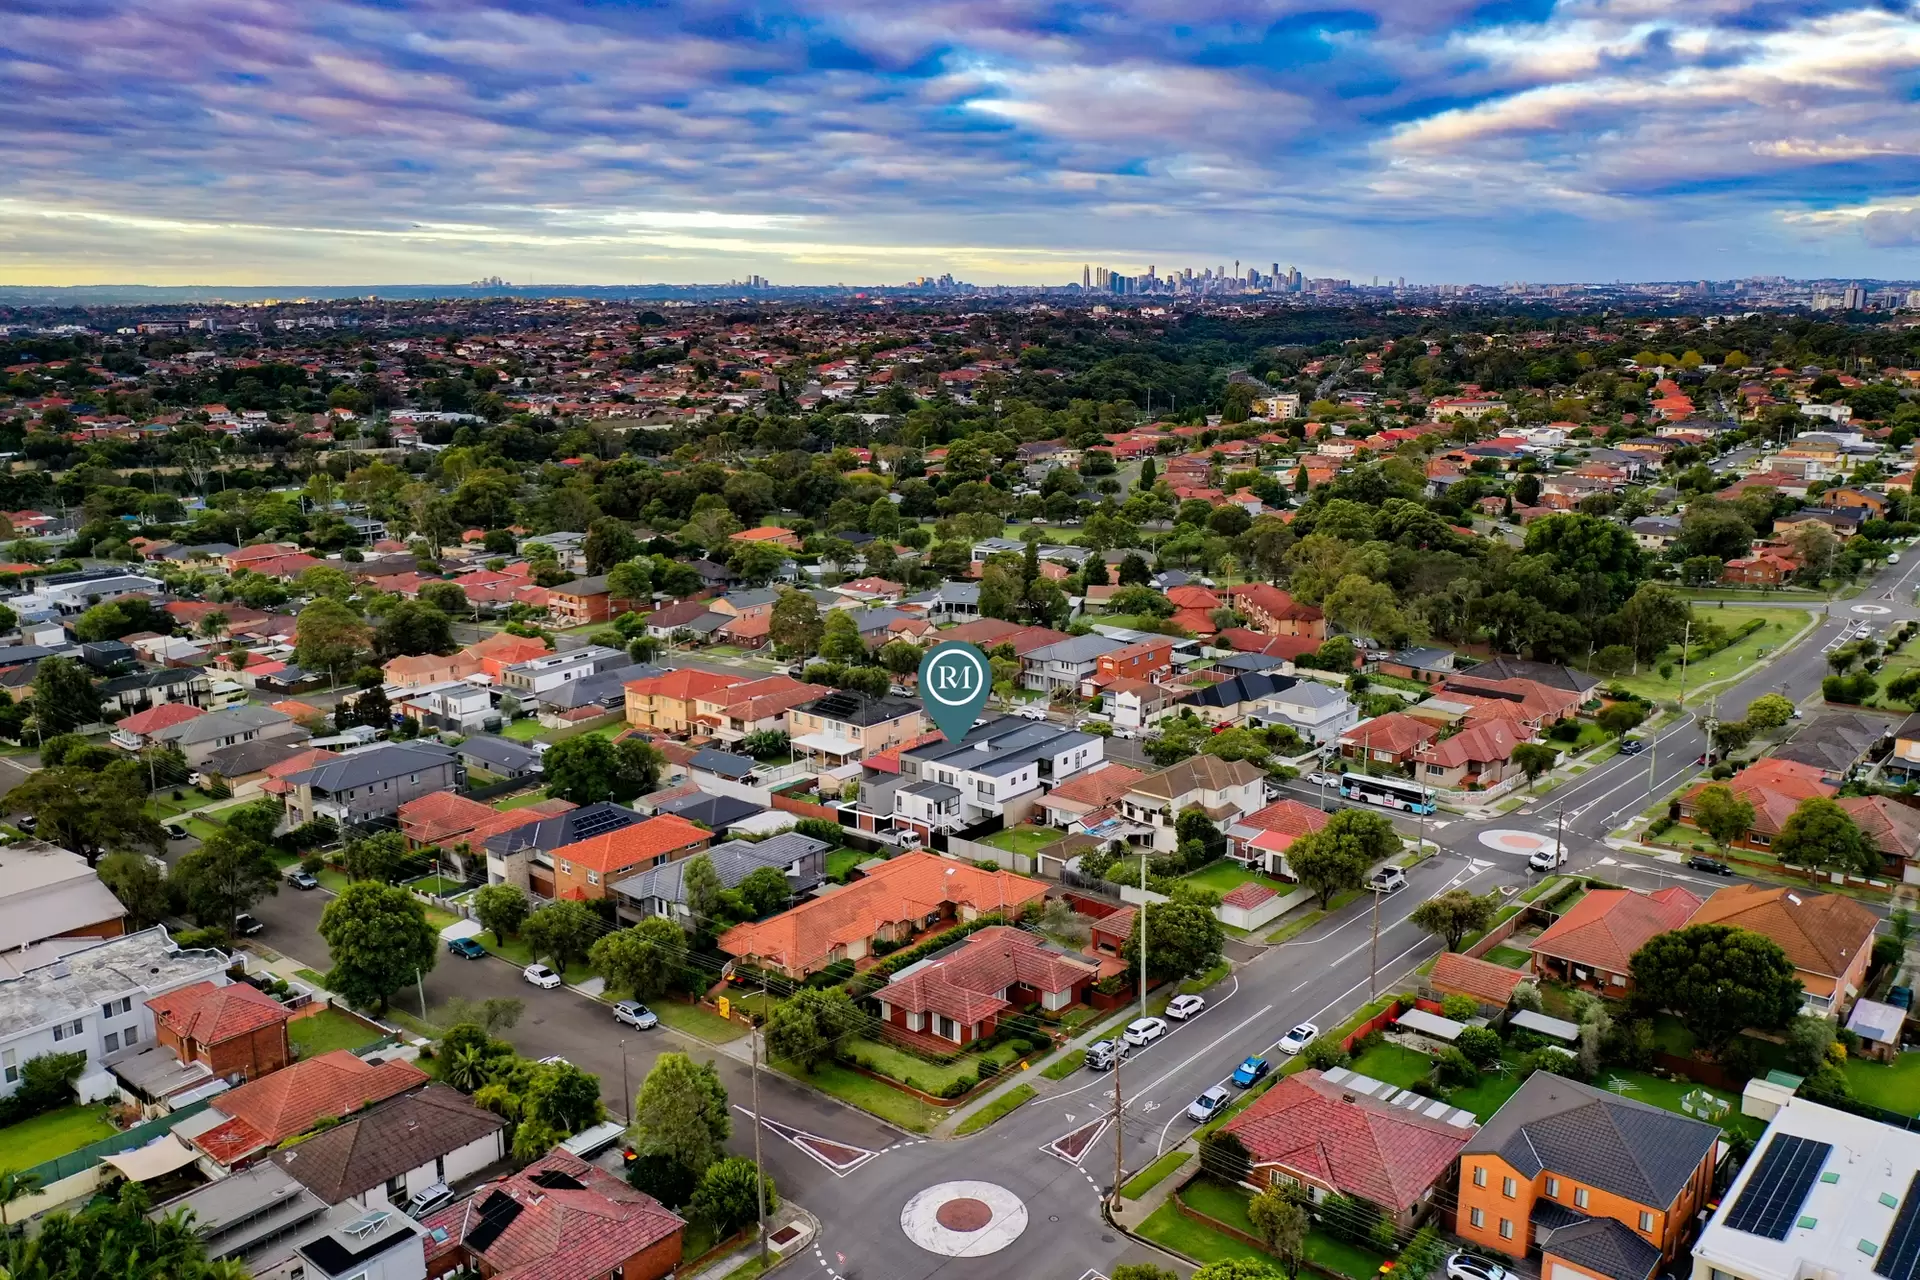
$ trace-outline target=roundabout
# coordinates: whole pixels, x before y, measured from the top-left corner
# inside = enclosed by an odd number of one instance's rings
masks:
[[[1552,849],[1556,843],[1552,835],[1515,829],[1494,829],[1481,832],[1477,837],[1480,843],[1499,852],[1528,856],[1540,851]]]
[[[911,1198],[901,1212],[901,1229],[918,1246],[930,1252],[956,1258],[984,1257],[1002,1251],[1020,1237],[1029,1221],[1026,1207],[1014,1193],[995,1184],[976,1181],[951,1181],[930,1186]]]
[[[1860,604],[1851,607],[1850,612],[1861,615],[1878,616],[1884,616],[1892,613],[1892,609],[1886,606],[1871,604]]]

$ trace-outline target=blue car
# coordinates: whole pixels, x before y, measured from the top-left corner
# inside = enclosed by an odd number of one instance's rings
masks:
[[[1262,1079],[1270,1070],[1270,1064],[1263,1058],[1250,1056],[1233,1072],[1232,1079],[1235,1084],[1243,1088],[1250,1087]]]
[[[446,947],[451,953],[470,960],[485,958],[488,954],[484,946],[471,936],[449,940]]]

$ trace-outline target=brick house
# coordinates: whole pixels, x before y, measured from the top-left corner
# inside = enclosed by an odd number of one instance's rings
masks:
[[[1317,642],[1326,639],[1326,623],[1324,613],[1320,608],[1295,601],[1286,591],[1266,583],[1258,583],[1240,588],[1230,589],[1228,593],[1232,606],[1245,617],[1253,630],[1275,636],[1282,635],[1308,638]]]
[[[611,614],[611,599],[605,575],[578,579],[548,589],[548,611],[558,625],[577,626],[607,621]]]
[[[1416,750],[1438,736],[1438,729],[1431,724],[1402,712],[1394,712],[1356,724],[1340,736],[1340,755],[1346,759],[1405,767],[1411,765]]]
[[[597,900],[607,896],[610,884],[624,875],[685,857],[707,847],[713,832],[677,815],[660,814],[638,823],[557,848],[550,853],[554,877],[551,895],[554,899]]]
[[[1447,789],[1457,789],[1471,785],[1486,787],[1496,785],[1518,770],[1510,766],[1514,748],[1529,739],[1527,733],[1510,721],[1494,719],[1469,726],[1447,739],[1423,743],[1415,750],[1413,759],[1419,781],[1424,785]]]
[[[1844,1015],[1864,988],[1877,920],[1875,914],[1860,903],[1839,894],[1816,894],[1784,887],[1744,884],[1727,886],[1713,893],[1688,922],[1728,924],[1760,934],[1778,943],[1793,963],[1805,993],[1806,1012],[1819,1016]]]
[[[1463,995],[1476,1001],[1483,1013],[1498,1013],[1508,1008],[1516,988],[1528,978],[1526,972],[1455,952],[1445,952],[1437,958],[1426,983],[1436,996]]]
[[[1056,1012],[1083,1001],[1100,972],[1097,962],[1059,951],[1023,929],[994,926],[976,932],[959,945],[897,975],[876,993],[881,1019],[897,1029],[962,1046],[994,1034],[1001,1014],[1037,1002],[1046,1010]]]
[[[230,1170],[265,1154],[286,1139],[307,1132],[324,1118],[342,1118],[366,1106],[428,1083],[429,1077],[413,1063],[393,1059],[376,1066],[345,1050],[333,1050],[250,1081],[217,1097],[208,1111],[220,1121],[190,1136],[190,1142],[215,1164]]]
[[[278,1071],[292,1060],[287,1029],[290,1016],[286,1007],[243,982],[219,987],[210,982],[197,982],[145,1001],[154,1014],[157,1041],[184,1065],[198,1063],[207,1067],[217,1079],[250,1080]]]
[[[731,541],[774,546],[796,552],[802,549],[801,539],[791,530],[775,526],[766,526],[745,530],[731,536]]]
[[[1277,876],[1293,878],[1285,858],[1286,851],[1299,837],[1324,828],[1330,815],[1292,798],[1284,798],[1236,820],[1227,827],[1228,857]]]
[[[1723,568],[1721,582],[1742,585],[1779,586],[1801,567],[1797,558],[1772,548],[1763,547],[1756,549],[1747,556],[1728,561]]]
[[[689,732],[695,725],[695,702],[724,688],[748,683],[744,677],[712,673],[683,667],[660,675],[629,682],[625,687],[625,708],[628,725],[677,735]]]
[[[1634,953],[1653,936],[1685,926],[1700,908],[1703,900],[1682,887],[1672,886],[1649,893],[1620,889],[1593,889],[1532,942],[1530,971],[1537,977],[1587,987],[1617,999],[1631,994],[1630,961]]]
[[[1806,799],[1834,796],[1838,789],[1825,770],[1817,766],[1776,757],[1766,757],[1752,763],[1721,784],[1703,782],[1690,789],[1677,803],[1679,820],[1692,826],[1699,795],[1710,786],[1722,785],[1754,808],[1754,818],[1748,830],[1732,843],[1736,846],[1763,850],[1768,849],[1794,811]]]
[[[1117,680],[1125,679],[1149,681],[1171,670],[1172,642],[1167,640],[1155,640],[1136,643],[1096,657],[1094,674],[1082,682],[1082,694],[1100,691]]]

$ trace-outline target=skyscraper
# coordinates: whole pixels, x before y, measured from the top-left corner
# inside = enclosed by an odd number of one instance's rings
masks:
[[[1087,290],[1091,288],[1092,280],[1090,265],[1083,265],[1083,273],[1082,284],[1083,290]]]
[[[1865,298],[1864,289],[1856,283],[1848,284],[1844,294],[1843,307],[1847,310],[1861,310],[1865,308]]]

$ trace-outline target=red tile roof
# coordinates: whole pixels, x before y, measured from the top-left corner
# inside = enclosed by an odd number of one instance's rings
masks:
[[[1361,1198],[1399,1213],[1413,1207],[1446,1171],[1475,1131],[1472,1126],[1458,1127],[1371,1099],[1346,1093],[1315,1069],[1282,1079],[1225,1127],[1246,1145],[1256,1167],[1275,1168],[1310,1184]]]
[[[1536,939],[1529,950],[1614,974],[1629,973],[1631,957],[1652,936],[1684,926],[1701,906],[1703,899],[1676,885],[1648,894],[1628,890],[1594,889]]]
[[[412,1063],[394,1060],[373,1067],[347,1050],[335,1050],[281,1069],[220,1095],[212,1108],[229,1119],[193,1137],[192,1142],[222,1166],[308,1130],[323,1117],[340,1117],[424,1083],[430,1078]]]
[[[692,668],[682,668],[653,677],[628,682],[624,687],[629,693],[674,699],[685,701],[707,696],[718,690],[749,683],[744,677],[707,672]]]
[[[397,815],[402,831],[415,842],[423,844],[437,844],[448,837],[470,831],[480,823],[493,817],[496,811],[489,806],[451,792],[437,792],[405,802],[399,807]]]
[[[1246,881],[1222,897],[1222,905],[1246,909],[1255,907],[1277,896],[1276,891],[1269,886],[1256,881]]]
[[[1441,993],[1466,995],[1497,1007],[1504,1007],[1511,1001],[1513,990],[1529,976],[1522,970],[1509,968],[1492,962],[1448,951],[1438,958],[1430,975],[1431,985]]]
[[[153,1010],[157,1022],[181,1037],[212,1046],[289,1019],[287,1008],[246,983],[233,983],[222,987],[205,980],[150,999],[145,1003]]]
[[[1054,788],[1045,800],[1063,800],[1100,808],[1117,802],[1137,783],[1146,776],[1143,772],[1115,762],[1105,762],[1101,766],[1080,773]]]
[[[1713,893],[1694,915],[1690,923],[1722,923],[1756,932],[1777,942],[1798,970],[1835,978],[1845,974],[1863,950],[1871,947],[1877,922],[1875,914],[1860,903],[1838,894],[1817,894],[1784,887],[1745,884],[1728,886]]]
[[[1439,731],[1435,725],[1401,712],[1393,712],[1358,724],[1341,735],[1341,744],[1360,747],[1369,752],[1383,751],[1398,755],[1409,752],[1421,744],[1437,736]]]
[[[1018,928],[995,926],[971,934],[962,948],[878,990],[876,997],[907,1012],[931,1012],[969,1025],[1011,1007],[999,994],[1016,982],[1044,993],[1058,993],[1097,977],[1097,966],[1087,960],[1068,957],[1046,948],[1038,938]]]
[[[191,720],[206,713],[201,709],[180,703],[163,703],[147,710],[122,718],[114,727],[132,734],[143,735]]]
[[[587,869],[605,873],[629,867],[639,862],[704,844],[713,834],[708,830],[678,815],[662,814],[606,834],[556,848],[550,855],[554,861],[574,862]]]

